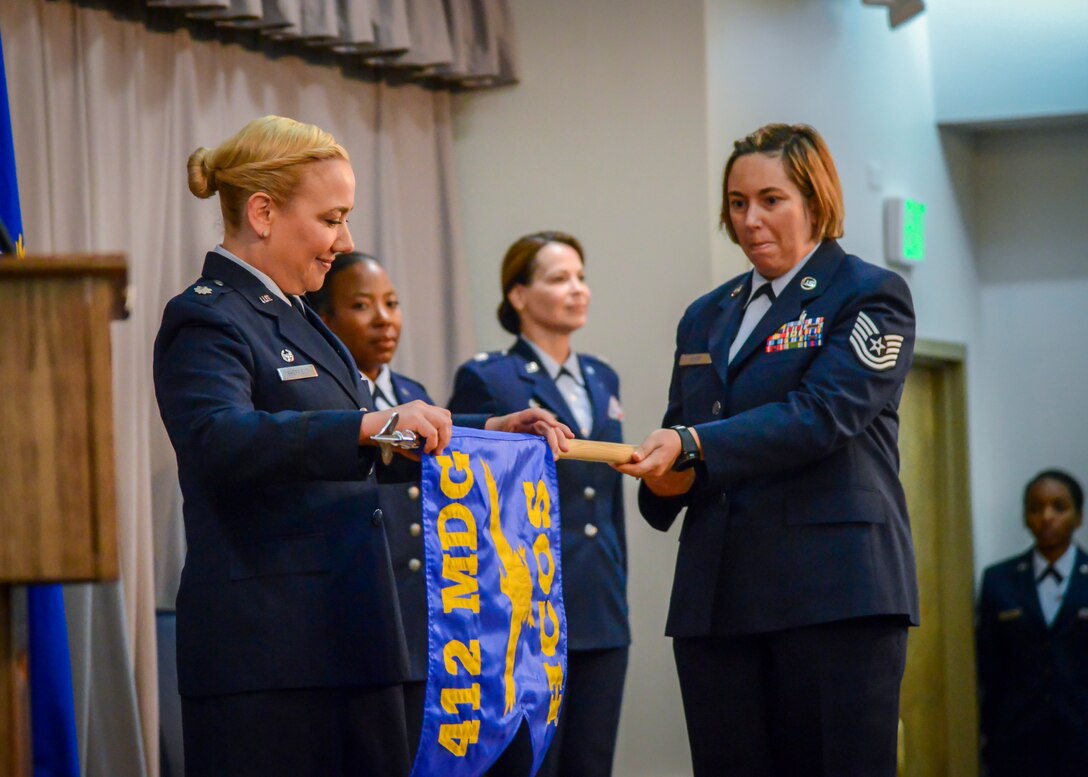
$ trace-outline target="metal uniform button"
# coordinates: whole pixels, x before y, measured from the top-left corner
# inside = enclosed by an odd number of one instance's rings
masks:
[[[407,494],[409,498],[414,501],[419,499],[420,495],[420,488],[415,485],[410,485],[407,490]]]
[[[583,492],[584,498],[587,500],[593,500],[596,495],[596,490],[591,486],[586,486]]]
[[[377,526],[381,525],[382,521],[383,513],[380,508],[374,511],[372,515],[372,521],[373,525]]]
[[[721,401],[715,400],[712,405],[711,409],[712,415],[720,415],[722,408]]]
[[[413,572],[417,572],[421,569],[422,565],[421,561],[417,558],[413,558],[409,560],[408,565],[409,570]]]
[[[584,528],[584,532],[586,536],[590,538],[594,538],[598,533],[598,529],[595,525],[591,523],[587,523]]]
[[[421,535],[422,531],[421,525],[418,523],[412,523],[409,528],[410,536],[417,537]]]

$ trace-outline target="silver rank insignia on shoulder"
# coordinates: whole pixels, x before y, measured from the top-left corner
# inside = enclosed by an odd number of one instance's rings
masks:
[[[294,362],[295,358],[294,354],[288,349],[282,349],[280,354],[282,358],[285,362],[290,363]]]
[[[207,295],[212,293],[212,289],[206,286],[202,285],[194,287],[194,292],[200,295]]]
[[[741,293],[743,289],[743,284],[734,288],[730,294],[730,297],[733,298],[737,297]]]
[[[875,371],[884,371],[895,368],[904,339],[902,335],[888,334],[881,334],[871,319],[863,311],[859,313],[850,337],[850,343],[859,361],[865,366]]]
[[[273,299],[269,294],[264,294],[259,297],[259,301],[265,304],[270,303]]]
[[[800,285],[801,288],[806,291],[810,291],[816,288],[818,282],[814,277],[810,276],[806,276],[801,280]]]
[[[538,363],[536,361],[532,361],[527,363],[525,368],[526,372],[530,374],[534,374],[538,372],[540,368]]]
[[[483,362],[489,360],[489,353],[485,352],[481,352],[474,355],[473,360],[477,362]]]

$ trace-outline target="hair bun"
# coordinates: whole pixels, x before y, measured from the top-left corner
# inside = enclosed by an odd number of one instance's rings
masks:
[[[208,167],[207,157],[212,151],[201,146],[191,154],[187,162],[189,190],[196,196],[203,199],[210,197],[217,192],[217,184],[215,170]]]

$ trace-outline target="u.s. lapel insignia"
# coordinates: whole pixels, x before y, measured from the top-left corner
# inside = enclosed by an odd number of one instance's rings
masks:
[[[593,375],[596,373],[595,372],[594,368],[590,365],[586,365],[584,368],[585,373],[589,375]]]
[[[264,294],[259,297],[259,301],[265,304],[270,303],[273,299],[269,294]]]
[[[730,297],[733,298],[737,297],[741,293],[743,289],[743,283],[733,289],[730,294]]]
[[[800,285],[801,289],[806,291],[810,291],[816,288],[818,282],[814,277],[810,276],[806,276],[801,280]]]
[[[209,287],[201,285],[202,286],[197,286],[193,289],[196,294],[203,295],[207,295],[212,293],[212,289]]]
[[[280,354],[282,358],[285,362],[290,363],[294,362],[295,358],[294,354],[288,349],[282,349]]]
[[[904,338],[902,335],[890,334],[881,334],[871,319],[863,311],[859,313],[850,337],[850,343],[859,361],[868,368],[877,371],[886,371],[896,366]]]
[[[611,395],[609,400],[608,413],[609,418],[613,420],[622,421],[624,416],[623,409],[618,399],[615,395]]]
[[[531,361],[526,364],[525,370],[529,374],[534,374],[538,372],[540,368],[538,363],[535,361]]]

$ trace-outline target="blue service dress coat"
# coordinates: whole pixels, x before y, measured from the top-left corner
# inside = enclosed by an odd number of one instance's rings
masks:
[[[621,475],[610,468],[596,463],[561,460],[556,462],[562,530],[562,572],[569,650],[576,651],[622,647],[630,643],[626,589],[626,542]],[[551,377],[539,364],[534,348],[520,338],[508,351],[483,353],[459,367],[449,407],[452,412],[506,414],[537,405],[550,411],[574,431],[579,426]],[[580,366],[593,409],[593,426],[589,439],[611,442],[622,442],[618,376],[606,363],[589,355],[579,355]]]
[[[1037,773],[1055,777],[1088,774],[1088,555],[1078,546],[1072,575],[1061,605],[1052,624],[1047,625],[1040,606],[1032,560],[1033,549],[988,568],[984,573],[977,611],[977,650],[983,756],[992,776]]]
[[[900,276],[845,253],[834,240],[822,244],[769,308],[730,364],[727,356],[750,292],[752,272],[742,274],[692,303],[679,324],[664,427],[681,424],[697,428],[705,459],[696,466],[696,483],[685,496],[661,499],[642,484],[638,495],[641,512],[653,527],[666,531],[685,507],[666,633],[674,637],[726,636],[763,633],[865,616],[900,615],[917,624],[918,602],[913,548],[904,494],[898,475],[898,405],[912,358],[916,326],[909,289]]]
[[[364,483],[375,464],[374,449],[357,443],[363,409],[371,398],[348,351],[310,310],[304,316],[275,296],[252,274],[214,251],[206,257],[202,278],[168,303],[155,344],[154,377],[160,411],[177,456],[188,549],[177,599],[177,656],[180,693],[185,696],[220,695],[251,691],[322,687],[385,686],[402,682],[408,675],[407,651],[399,612],[394,575],[377,491]]]
[[[410,669],[408,680],[421,683],[427,679],[428,657],[428,617],[425,574],[423,566],[424,552],[421,518],[420,488],[418,482],[372,484],[378,491],[378,498],[386,528],[408,649]],[[394,371],[391,375],[396,403],[403,404],[417,399],[434,405],[423,384]]]

